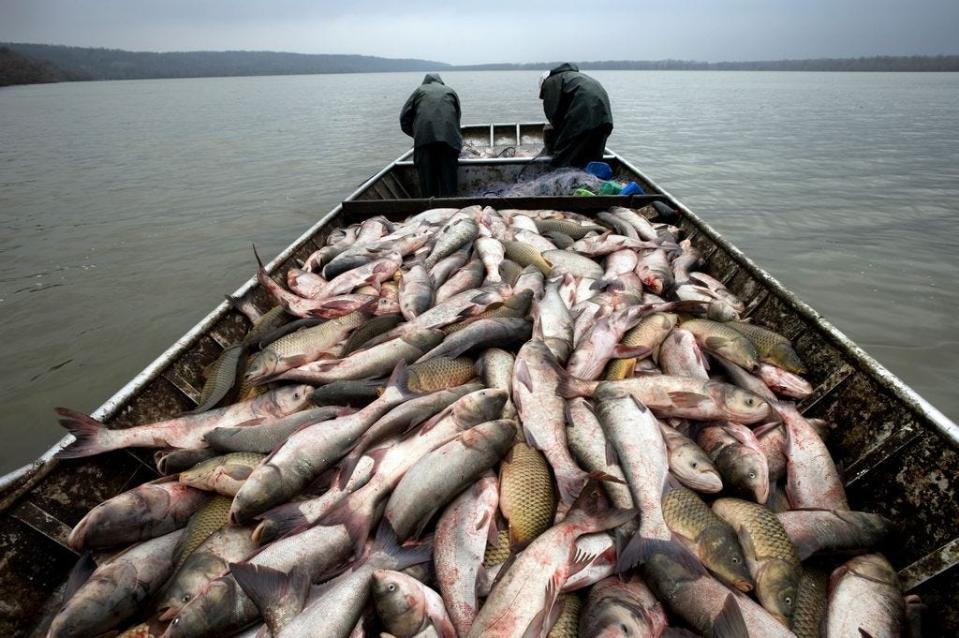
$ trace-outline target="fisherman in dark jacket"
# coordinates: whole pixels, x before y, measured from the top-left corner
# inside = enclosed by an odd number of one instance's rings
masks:
[[[543,101],[545,115],[555,130],[555,141],[553,145],[553,165],[559,167],[583,167],[591,161],[602,161],[606,141],[614,127],[608,95],[600,83],[594,79],[580,72],[576,64],[566,63],[553,69],[540,80],[540,97]]]
[[[400,121],[403,132],[414,138],[414,163],[418,173],[423,197],[434,197],[455,196],[457,192],[457,179],[458,157],[463,144],[460,129],[461,107],[456,92],[445,85],[438,74],[427,74],[421,86],[416,89],[405,104],[401,112]]]

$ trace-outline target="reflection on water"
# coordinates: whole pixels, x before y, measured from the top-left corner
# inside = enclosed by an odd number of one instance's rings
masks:
[[[421,78],[417,73],[75,83],[0,89],[0,306],[3,322],[0,434],[0,472],[30,460],[63,435],[51,413],[56,404],[91,411],[253,273],[252,240],[265,255],[276,253],[371,174],[408,148],[398,126],[399,108]],[[616,127],[609,144],[677,196],[947,414],[959,418],[959,401],[951,387],[959,369],[959,345],[953,328],[959,303],[959,263],[952,243],[959,234],[959,74],[595,72],[611,94]],[[457,73],[443,76],[460,93],[465,123],[542,120],[534,72]]]

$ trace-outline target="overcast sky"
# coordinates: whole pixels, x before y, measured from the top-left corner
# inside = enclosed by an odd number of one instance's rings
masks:
[[[295,0],[0,0],[0,41],[60,44],[158,51],[197,50],[272,50],[308,53],[352,53],[394,57],[412,57],[455,63],[667,58],[721,61],[877,55],[959,53],[959,0],[648,0],[643,2],[504,0],[475,1],[407,0],[403,2]]]

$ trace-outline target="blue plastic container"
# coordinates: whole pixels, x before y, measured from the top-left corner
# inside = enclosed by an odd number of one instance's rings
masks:
[[[619,195],[623,196],[636,195],[641,195],[646,193],[641,186],[632,180],[631,182],[627,183],[620,192]]]
[[[586,164],[585,171],[602,180],[609,180],[612,176],[612,171],[610,166],[604,162],[594,162],[596,161]]]

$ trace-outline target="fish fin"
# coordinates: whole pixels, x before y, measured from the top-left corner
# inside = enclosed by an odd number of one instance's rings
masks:
[[[873,638],[872,634],[866,630],[860,627],[861,628],[858,628],[859,635],[860,633],[861,638]]]
[[[667,391],[667,395],[673,404],[678,407],[689,408],[693,408],[699,405],[703,402],[712,399],[707,395],[694,392],[678,391]]]
[[[371,511],[365,511],[354,504],[354,499],[347,497],[335,505],[318,520],[323,525],[330,526],[340,524],[344,526],[353,540],[357,555],[360,555],[369,537],[372,526],[377,517],[378,504],[374,503]],[[361,505],[367,502],[361,500]]]
[[[299,564],[287,573],[262,565],[246,563],[231,563],[229,566],[231,574],[243,590],[252,600],[263,616],[273,635],[278,635],[283,626],[282,619],[296,614],[304,608],[310,587],[310,576]]]
[[[558,619],[563,607],[562,603],[558,601],[562,582],[558,573],[554,573],[551,577],[546,586],[544,606],[532,619],[523,634],[523,638],[545,638],[552,627]]]
[[[708,359],[704,354],[702,350],[696,342],[694,345],[694,351],[696,359],[700,364],[704,370],[709,371],[710,369],[710,365]]]
[[[54,410],[61,418],[58,422],[74,436],[75,440],[56,453],[55,458],[62,459],[78,458],[96,455],[119,447],[111,440],[112,432],[102,423],[85,414],[65,408],[59,407]]]
[[[625,481],[617,477],[601,471],[593,471],[586,474],[591,479],[593,479],[604,482],[609,482],[626,485]]]
[[[495,526],[491,524],[493,518],[491,512],[485,512],[482,518],[478,522],[475,527],[475,530],[478,531],[491,528],[495,529]],[[492,536],[495,538],[495,531]]]
[[[751,430],[746,429],[747,433],[738,428],[734,428],[723,426],[722,429],[725,433],[734,438],[741,445],[753,449],[757,448],[755,437]],[[750,434],[753,434],[753,439],[748,438]]]
[[[407,365],[405,361],[401,359],[394,368],[387,382],[384,392],[392,391],[397,392],[406,400],[420,395],[408,388],[409,375]]]
[[[645,413],[649,411],[647,406],[634,396],[630,395],[630,398],[632,398],[633,402],[638,409],[641,413]]]
[[[375,472],[389,448],[379,447],[372,450],[361,448],[354,448],[341,464],[334,482],[341,490],[346,488],[357,466],[365,455],[373,460],[373,467],[371,473]]]
[[[753,433],[757,439],[762,437],[784,424],[777,422],[772,422],[770,423],[766,423],[753,428]]]
[[[663,555],[680,564],[689,571],[698,575],[706,575],[706,571],[699,559],[673,537],[669,540],[643,538],[638,531],[619,552],[615,571],[622,572],[646,563],[655,555]]]
[[[499,529],[497,523],[495,514],[490,522],[489,526],[487,530],[487,544],[495,544],[498,538]]]
[[[397,565],[391,569],[399,571],[416,564],[432,561],[433,548],[432,537],[410,544],[400,545],[397,535],[388,521],[384,519],[378,528],[370,554],[383,553],[393,557]]]
[[[251,474],[254,468],[246,465],[236,464],[223,465],[223,473],[227,476],[238,481],[245,481]]]
[[[490,585],[490,590],[493,590],[516,560],[518,556],[518,551],[513,551],[511,546],[511,553],[504,562],[499,565],[499,569],[495,577]]]
[[[730,343],[729,339],[723,337],[713,336],[705,338],[704,344],[706,348],[715,351],[721,350]]]
[[[605,446],[605,454],[606,462],[607,466],[612,465],[618,465],[618,454],[612,442],[607,438]]]
[[[537,450],[542,451],[543,448],[539,446],[532,431],[527,428],[526,424],[521,424],[523,425],[522,430],[525,441],[529,446]]]
[[[741,610],[733,594],[729,594],[726,598],[722,610],[713,623],[713,635],[717,638],[749,638],[749,633]]]
[[[251,243],[251,244],[258,267],[261,270],[265,270],[263,262],[256,248],[255,243]]]
[[[86,583],[89,578],[97,568],[97,565],[91,551],[85,551],[81,555],[76,563],[70,572],[64,589],[62,602],[65,605],[81,586]]]
[[[572,560],[569,565],[569,570],[568,575],[570,576],[579,572],[587,568],[598,558],[597,554],[586,552],[576,548],[576,550]]]
[[[610,284],[612,280],[607,280],[604,276],[603,278],[597,279],[592,282],[589,287],[589,290],[596,291],[602,290]]]
[[[644,358],[652,354],[652,349],[644,346],[635,346],[633,347],[622,344],[617,344],[613,350],[612,354],[612,358],[617,359],[624,359],[635,358],[639,359]]]
[[[498,293],[491,291],[484,291],[470,298],[471,303],[483,306],[487,306],[499,302],[502,298]]]
[[[528,392],[533,392],[533,386],[531,376],[525,360],[520,360],[516,365],[514,375],[517,380],[525,386]]]
[[[430,431],[438,423],[443,419],[451,414],[453,410],[453,406],[449,406],[442,411],[426,420],[419,429],[419,433],[422,434]]]
[[[611,508],[599,480],[589,478],[583,473],[586,482],[584,487],[580,490],[565,519],[571,522],[578,521],[586,523],[595,531],[600,531],[618,526],[636,517],[636,510],[624,510]]]
[[[299,508],[299,502],[282,504],[255,517],[260,521],[250,536],[257,546],[262,546],[287,535],[292,531],[307,526],[308,521]]]

